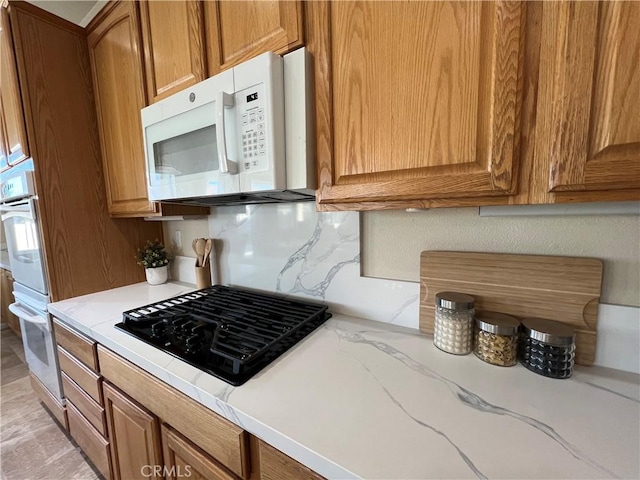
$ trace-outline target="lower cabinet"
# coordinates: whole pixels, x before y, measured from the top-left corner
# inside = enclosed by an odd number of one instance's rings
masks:
[[[113,480],[154,479],[170,479],[189,478],[193,480],[234,480],[239,479],[185,437],[166,424],[160,425],[159,419],[145,408],[109,383],[105,381],[103,388],[107,419],[108,435],[111,440],[110,445]]]
[[[105,422],[105,412],[102,391],[103,377],[98,373],[97,354],[97,346],[96,342],[67,326],[58,319],[54,318],[53,329],[57,345],[57,354],[62,384],[63,394],[66,399],[66,411],[62,411],[67,418],[69,433],[93,464],[102,474],[106,478],[110,478],[111,463],[108,437]]]
[[[254,472],[253,478],[261,480],[287,480],[291,479],[302,480],[322,480],[323,478],[311,470],[259,439],[252,437],[251,446],[253,461],[252,465]]]
[[[104,477],[116,480],[154,479],[227,480],[318,480],[322,477],[170,386],[89,338],[75,331],[56,319],[54,323],[64,393],[67,400],[68,428],[70,434]]]
[[[155,478],[178,479],[182,478],[216,480],[318,480],[323,478],[299,463],[183,394],[108,349],[98,345],[98,354],[101,373],[105,379],[103,387],[113,468],[113,478]],[[162,455],[158,452],[161,443]]]
[[[165,477],[169,480],[175,480],[186,477],[195,480],[234,480],[238,478],[230,473],[223,467],[190,441],[167,425],[162,425],[162,439],[165,469]]]
[[[112,479],[119,480],[141,479],[148,478],[159,479],[163,478],[161,469],[156,468],[162,464],[161,442],[158,419],[144,408],[111,385],[105,381],[103,385],[103,392],[107,417],[107,427],[110,444],[112,468]]]
[[[14,299],[12,291],[13,289],[13,278],[10,270],[0,269],[0,319],[2,323],[7,323],[12,330],[17,336],[21,337],[20,321],[8,308],[9,304],[13,303]]]
[[[185,477],[195,480],[199,479],[214,480],[235,480],[239,478],[231,473],[222,465],[185,437],[166,424],[161,425],[158,417],[110,383],[104,382],[103,389],[111,454],[112,476],[113,480],[154,479],[177,479]]]
[[[97,469],[107,478],[109,478],[110,465],[109,456],[109,443],[91,424],[86,418],[71,402],[67,402],[66,408],[69,428],[69,433]]]
[[[250,470],[247,432],[110,351],[99,346],[98,353],[101,372],[105,378],[103,388],[108,426],[108,434],[111,445],[113,479],[171,478],[210,479],[214,480],[249,479]]]

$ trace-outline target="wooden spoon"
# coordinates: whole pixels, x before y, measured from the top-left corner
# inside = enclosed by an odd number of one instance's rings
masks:
[[[208,266],[210,262],[210,256],[213,246],[213,239],[209,238],[207,238],[205,244],[203,266]]]
[[[205,252],[206,240],[203,238],[199,238],[195,240],[196,243],[195,248],[195,252],[197,256],[197,259],[196,266],[201,267],[203,266],[204,256]]]

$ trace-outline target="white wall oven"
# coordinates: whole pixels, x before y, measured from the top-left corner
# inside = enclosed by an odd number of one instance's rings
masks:
[[[25,357],[30,370],[59,402],[63,404],[63,399],[60,376],[55,347],[55,341],[52,331],[52,321],[47,309],[48,297],[37,293],[18,283],[14,283],[14,291],[15,303],[9,305],[9,309],[20,319],[20,323]]]
[[[46,267],[43,254],[37,208],[37,199],[32,171],[21,168],[15,168],[3,173],[0,182],[0,212],[6,240],[10,266],[14,280],[14,302],[8,308],[19,318],[25,355],[30,370],[53,396],[63,403],[61,383],[55,348],[55,341],[52,330],[52,321],[48,311],[49,296]]]
[[[12,275],[15,281],[44,295],[48,295],[48,289],[44,258],[41,247],[41,239],[37,216],[37,197],[35,193],[32,171],[20,171],[14,174],[10,172],[2,181],[0,199],[0,210],[2,222],[4,228]]]

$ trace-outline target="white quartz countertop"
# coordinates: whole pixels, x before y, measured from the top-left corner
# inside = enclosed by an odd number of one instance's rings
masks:
[[[409,329],[338,314],[242,386],[233,387],[114,328],[121,319],[121,312],[191,291],[191,287],[176,283],[154,286],[142,283],[50,304],[52,314],[327,478],[408,479],[445,478],[625,478],[640,479],[640,376],[598,367],[577,367],[573,377],[567,380],[548,379],[530,372],[520,365],[508,368],[494,367],[472,356],[453,356],[435,349],[431,337]]]

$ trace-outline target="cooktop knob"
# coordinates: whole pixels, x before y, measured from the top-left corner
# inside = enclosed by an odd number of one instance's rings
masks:
[[[193,327],[196,326],[195,322],[191,321],[187,321],[181,325],[181,331],[186,334],[190,333]]]
[[[152,338],[161,338],[165,336],[167,332],[167,324],[163,321],[161,321],[156,323],[151,326],[151,334]]]
[[[204,343],[205,335],[203,334],[194,334],[186,339],[185,343],[186,345],[185,352],[188,354],[193,354],[197,353],[201,350]]]

